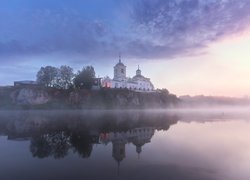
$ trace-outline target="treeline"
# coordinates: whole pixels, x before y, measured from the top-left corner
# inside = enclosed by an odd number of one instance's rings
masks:
[[[60,67],[59,68],[51,66],[41,67],[39,71],[37,73],[36,78],[37,84],[47,87],[52,87],[60,89],[80,88],[87,89],[91,89],[95,76],[95,72],[94,67],[90,66],[83,67],[82,70],[80,70],[75,74],[73,70],[74,69],[69,66],[64,65]]]

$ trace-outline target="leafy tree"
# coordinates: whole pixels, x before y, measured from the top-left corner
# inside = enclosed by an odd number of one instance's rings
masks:
[[[74,79],[74,83],[75,87],[79,88],[90,89],[91,89],[92,85],[93,85],[93,81],[95,77],[95,71],[93,67],[91,66],[87,66],[83,68],[82,71],[78,71],[78,72],[75,78]]]
[[[58,72],[57,68],[55,67],[49,66],[45,66],[47,67],[40,67],[42,68],[38,71],[37,76],[37,83],[43,85],[47,87],[52,87],[54,85]]]
[[[166,89],[164,88],[160,90],[163,94],[168,95],[169,95],[169,91]]]
[[[58,70],[57,76],[56,79],[56,87],[64,89],[68,89],[72,84],[72,80],[74,76],[73,69],[69,66],[63,65],[65,66],[61,66]]]

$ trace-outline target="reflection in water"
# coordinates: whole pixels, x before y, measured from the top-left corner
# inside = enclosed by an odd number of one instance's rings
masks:
[[[0,112],[0,179],[9,180],[21,180],[34,179],[38,180],[49,179],[59,179],[63,180],[72,179],[136,179],[149,180],[153,179],[162,180],[168,179],[175,180],[233,180],[237,179],[246,180],[250,178],[249,170],[250,144],[249,140],[250,134],[249,111],[244,114],[238,112],[234,114],[227,112],[220,112],[219,110],[208,113],[198,112],[178,112],[178,116],[173,112],[148,112],[144,111],[130,112],[111,112],[49,111],[15,112]]]
[[[118,167],[120,166],[120,162],[125,158],[126,151],[125,146],[126,148],[126,144],[131,143],[135,146],[136,146],[136,151],[138,154],[138,159],[142,150],[142,146],[147,143],[149,143],[151,139],[154,134],[155,128],[151,127],[143,127],[139,128],[136,128],[128,130],[130,131],[124,132],[120,132],[102,133],[100,136],[100,142],[107,144],[108,142],[112,142],[112,154],[113,158],[117,161],[118,165]]]
[[[125,158],[126,150],[126,144],[131,143],[136,147],[136,151],[138,155],[141,153],[143,144],[149,143],[156,129],[159,130],[168,130],[171,125],[177,123],[177,116],[165,114],[150,114],[145,112],[135,113],[81,113],[69,112],[65,113],[61,112],[56,114],[51,112],[42,113],[30,112],[23,113],[19,113],[5,116],[2,114],[0,125],[0,133],[3,135],[7,135],[9,140],[30,140],[30,151],[34,157],[42,158],[53,157],[56,159],[63,158],[68,155],[70,150],[79,154],[81,158],[86,158],[90,157],[94,144],[105,144],[112,143],[112,157],[119,163]]]

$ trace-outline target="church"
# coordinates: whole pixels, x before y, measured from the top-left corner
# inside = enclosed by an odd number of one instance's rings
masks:
[[[125,88],[136,91],[146,92],[150,92],[154,91],[154,87],[149,78],[147,78],[143,76],[139,67],[138,65],[138,68],[134,77],[130,78],[126,76],[126,66],[121,62],[121,58],[119,55],[119,61],[114,67],[114,75],[113,79],[112,79],[108,77],[103,78],[102,83],[102,87],[111,88]]]

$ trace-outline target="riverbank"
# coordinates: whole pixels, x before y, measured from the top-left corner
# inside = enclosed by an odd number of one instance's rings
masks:
[[[36,86],[26,86],[21,87],[5,87],[0,89],[0,109],[132,109],[155,108],[165,108],[176,107],[180,100],[174,94],[170,94],[167,90],[160,90],[153,92],[138,92],[132,91],[128,89],[109,89],[91,90],[77,89],[65,90],[53,88],[48,88]]]

